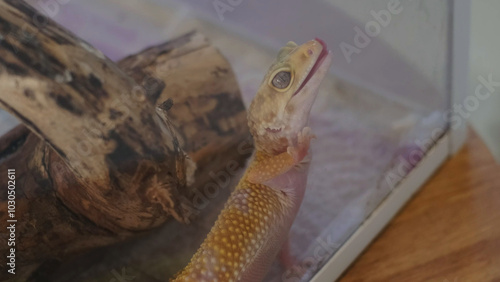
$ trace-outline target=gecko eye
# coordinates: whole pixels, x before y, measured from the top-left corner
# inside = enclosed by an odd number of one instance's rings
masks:
[[[281,71],[277,73],[272,80],[272,85],[277,88],[279,89],[283,89],[287,88],[290,84],[291,80],[291,73],[287,71]]]

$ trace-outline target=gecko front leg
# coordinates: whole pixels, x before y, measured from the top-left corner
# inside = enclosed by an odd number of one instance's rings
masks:
[[[294,145],[288,147],[286,152],[276,155],[270,155],[258,154],[254,157],[259,159],[259,165],[257,166],[250,167],[248,172],[247,179],[249,182],[257,184],[263,184],[287,172],[294,167],[299,166],[303,163],[309,161],[308,154],[311,139],[315,138],[315,135],[311,134],[311,129],[308,127],[304,127],[302,131],[297,134],[296,141]]]
[[[310,141],[316,137],[312,132],[310,127],[304,127],[302,131],[298,133],[297,138],[297,146],[289,146],[286,151],[293,157],[297,164],[305,163],[309,163],[310,159],[309,149],[310,147]]]

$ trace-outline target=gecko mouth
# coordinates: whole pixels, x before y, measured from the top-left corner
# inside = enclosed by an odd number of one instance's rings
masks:
[[[278,133],[282,131],[282,128],[274,129],[272,129],[268,127],[264,129],[267,130],[265,131],[272,133]]]
[[[314,39],[322,45],[322,49],[321,52],[316,60],[316,61],[306,77],[300,86],[297,90],[293,95],[294,96],[299,93],[302,89],[308,82],[320,67],[327,56],[329,52],[326,43],[322,40],[318,38]]]

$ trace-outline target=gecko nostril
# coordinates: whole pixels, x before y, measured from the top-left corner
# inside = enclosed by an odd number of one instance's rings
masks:
[[[308,49],[307,52],[309,56],[312,56],[313,54],[313,50],[312,49]]]

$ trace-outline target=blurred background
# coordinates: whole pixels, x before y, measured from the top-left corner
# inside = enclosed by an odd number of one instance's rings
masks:
[[[500,81],[500,36],[498,36],[498,28],[500,25],[500,1],[494,0],[472,0],[470,65],[469,92],[474,93],[475,88],[478,84],[478,76],[488,77],[491,73],[494,82]],[[491,98],[489,98],[487,103],[481,104],[478,110],[472,113],[470,122],[492,152],[498,162],[500,162],[500,89],[496,89]]]

